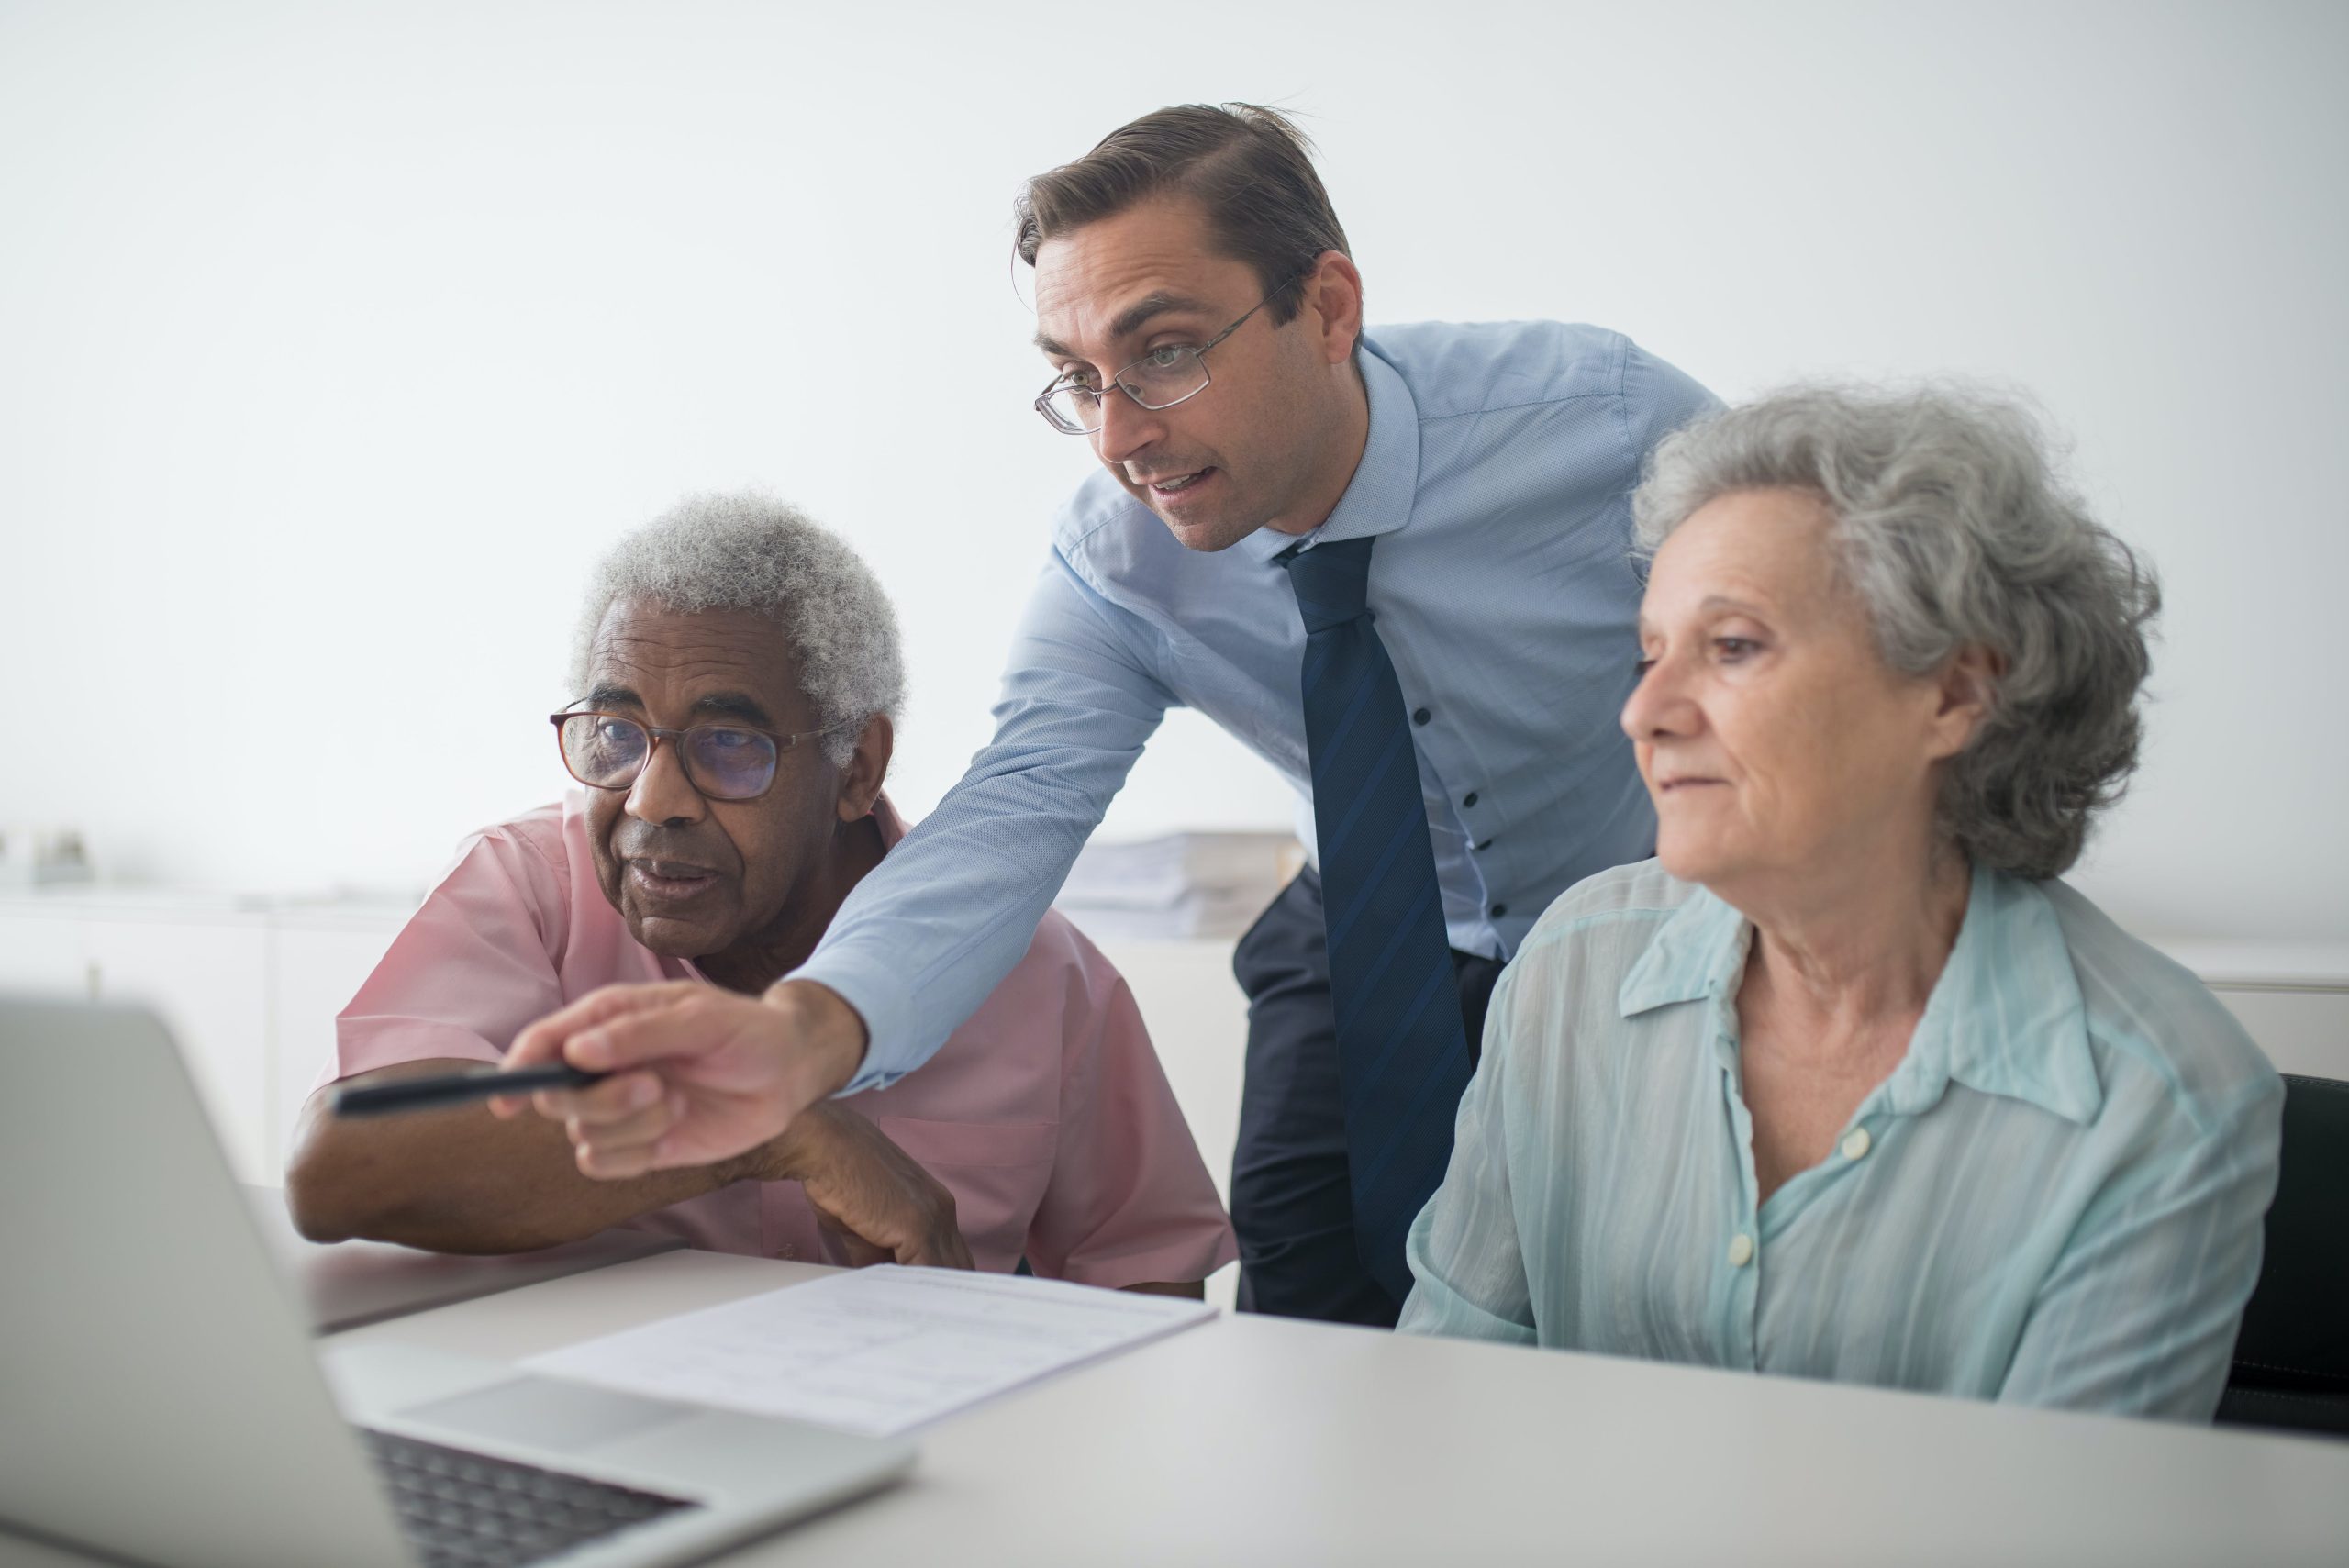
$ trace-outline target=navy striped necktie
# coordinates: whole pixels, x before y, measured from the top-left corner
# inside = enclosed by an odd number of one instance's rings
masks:
[[[1470,1077],[1470,1061],[1414,748],[1397,676],[1367,608],[1367,578],[1375,536],[1288,549],[1274,559],[1287,570],[1308,634],[1302,684],[1355,1231],[1365,1269],[1400,1302],[1411,1286],[1402,1248],[1407,1229],[1443,1176],[1457,1105]]]

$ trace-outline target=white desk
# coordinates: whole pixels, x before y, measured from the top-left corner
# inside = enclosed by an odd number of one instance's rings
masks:
[[[2064,1415],[1592,1357],[1399,1337],[1373,1331],[1241,1317],[1218,1320],[952,1419],[918,1435],[924,1455],[909,1484],[725,1557],[729,1564],[1110,1564],[1592,1562],[2071,1564],[2341,1563],[2349,1558],[2349,1444]],[[507,1358],[816,1275],[809,1266],[678,1251],[351,1330],[337,1342],[402,1341]],[[80,1560],[21,1543],[0,1543],[0,1563],[49,1568]]]

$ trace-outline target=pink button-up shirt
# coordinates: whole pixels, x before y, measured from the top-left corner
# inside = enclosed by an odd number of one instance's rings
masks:
[[[954,1194],[959,1222],[979,1268],[1009,1273],[1023,1254],[1036,1274],[1107,1286],[1200,1280],[1237,1255],[1231,1229],[1123,979],[1085,937],[1057,913],[1047,913],[1021,962],[925,1067],[889,1087],[844,1098]],[[411,1061],[452,1057],[495,1062],[524,1025],[607,984],[701,978],[690,962],[662,957],[638,943],[596,882],[583,801],[576,795],[476,834],[338,1019],[338,1051],[321,1083]],[[645,1215],[634,1223],[711,1250],[810,1260],[825,1257],[813,1214],[797,1183],[744,1183]],[[885,842],[894,846],[907,829],[885,797],[875,808]]]

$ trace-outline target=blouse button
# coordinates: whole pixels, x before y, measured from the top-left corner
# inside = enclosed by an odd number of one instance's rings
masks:
[[[1854,1130],[1844,1138],[1841,1146],[1842,1151],[1847,1160],[1857,1161],[1865,1157],[1872,1148],[1872,1138],[1865,1127]]]
[[[1752,1261],[1754,1253],[1754,1244],[1750,1235],[1741,1232],[1732,1240],[1728,1251],[1728,1261],[1732,1268],[1742,1268]]]

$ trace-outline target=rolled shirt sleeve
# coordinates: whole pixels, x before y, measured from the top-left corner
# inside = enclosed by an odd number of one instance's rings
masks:
[[[551,863],[519,832],[500,828],[476,836],[399,934],[338,1020],[336,1051],[318,1081],[320,1084],[397,1063],[443,1058],[498,1062],[515,1033],[566,1002],[555,956],[562,949],[566,888]],[[559,832],[559,814],[544,813],[550,830]]]

